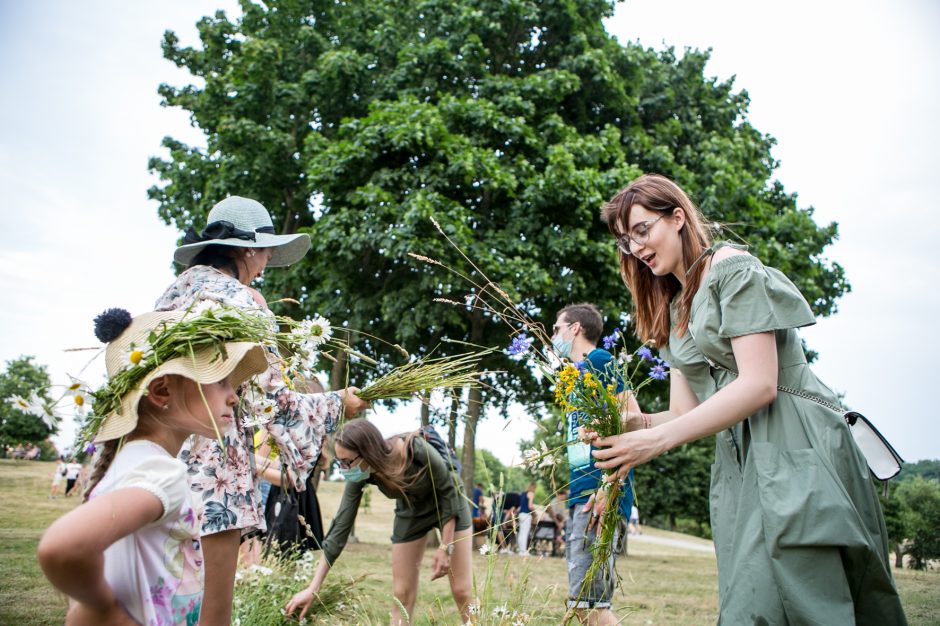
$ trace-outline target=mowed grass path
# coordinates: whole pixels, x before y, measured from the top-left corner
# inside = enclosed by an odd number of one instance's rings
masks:
[[[43,530],[56,518],[78,504],[78,498],[47,499],[54,463],[0,460],[0,625],[51,625],[64,623],[65,601],[47,584],[35,560],[35,548]],[[615,596],[615,607],[625,625],[715,624],[717,616],[717,578],[714,555],[635,541],[629,544],[629,556],[617,561],[625,593]],[[349,545],[334,569],[334,574],[370,574],[357,588],[369,598],[363,603],[374,607],[372,615],[386,614],[391,607],[391,584],[389,540],[394,504],[373,490],[370,510],[359,515],[355,532],[362,543]],[[492,571],[491,591],[495,597],[506,597],[527,578],[525,601],[515,609],[548,608],[550,617],[542,623],[561,623],[567,587],[564,559],[552,558],[501,556]],[[940,624],[940,573],[894,570],[911,625]],[[430,581],[431,551],[427,551],[415,619],[416,624],[459,624],[446,581]],[[341,495],[342,484],[324,483],[319,493],[327,528]],[[487,574],[487,559],[474,552],[476,583],[482,586]],[[646,533],[704,543],[697,539],[647,528]]]

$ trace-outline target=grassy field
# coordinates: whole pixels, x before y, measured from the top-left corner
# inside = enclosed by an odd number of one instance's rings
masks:
[[[65,612],[65,601],[45,581],[34,558],[35,548],[43,529],[53,520],[77,504],[77,498],[49,500],[47,496],[53,468],[51,463],[0,460],[0,609],[0,624],[35,625],[62,624]],[[625,625],[713,624],[717,616],[717,577],[713,555],[674,547],[631,541],[628,556],[617,561],[625,593],[615,596],[615,607]],[[476,584],[481,587],[489,576],[493,603],[517,598],[512,607],[542,615],[538,623],[553,624],[561,622],[566,591],[566,573],[564,559],[509,556],[501,556],[493,561],[474,553]],[[359,515],[355,532],[362,543],[349,545],[330,577],[369,575],[354,587],[362,605],[359,610],[366,623],[382,623],[391,607],[391,581],[388,546],[392,517],[392,503],[373,490],[371,509]],[[940,572],[918,572],[894,570],[911,625],[940,624]],[[446,581],[429,582],[431,551],[427,554],[415,618],[417,624],[459,624]],[[342,484],[324,483],[320,492],[326,526],[339,500]],[[706,544],[700,539],[646,528],[648,534]]]

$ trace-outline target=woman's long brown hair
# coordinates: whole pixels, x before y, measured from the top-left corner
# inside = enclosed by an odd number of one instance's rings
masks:
[[[681,337],[687,330],[691,313],[691,303],[707,264],[700,263],[687,275],[686,284],[691,288],[683,290],[680,281],[673,275],[655,276],[649,268],[635,257],[620,252],[620,273],[631,294],[635,309],[634,319],[637,335],[644,342],[652,340],[659,346],[667,345],[670,329],[669,306],[678,293],[675,333]],[[677,184],[662,175],[648,174],[636,179],[602,206],[601,213],[611,233],[618,238],[628,234],[630,210],[635,204],[664,215],[672,213],[675,208],[683,208],[686,221],[680,232],[684,265],[688,269],[712,243],[699,210]]]
[[[390,441],[383,437],[377,427],[366,419],[359,418],[347,421],[335,438],[336,443],[361,456],[365,463],[372,471],[373,476],[389,488],[399,492],[407,499],[406,491],[422,474],[420,472],[410,478],[405,475],[412,462],[412,441],[417,433],[410,433],[404,436],[404,459],[396,455]]]

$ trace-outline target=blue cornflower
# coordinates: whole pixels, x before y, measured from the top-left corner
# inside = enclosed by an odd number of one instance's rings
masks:
[[[91,456],[96,451],[96,447],[94,443],[90,443],[84,450],[84,454]]]
[[[581,360],[574,363],[574,367],[578,369],[581,374],[583,374],[587,371],[588,367],[586,360]]]
[[[619,334],[619,328],[615,328],[613,332],[608,336],[603,337],[603,345],[605,350],[610,350],[616,345]]]
[[[637,350],[637,354],[642,358],[649,361],[653,361],[655,357],[653,355],[650,349],[646,346],[643,346]]]
[[[664,380],[667,378],[668,372],[665,366],[657,364],[652,367],[649,372],[649,377],[655,380]]]
[[[507,351],[510,356],[517,356],[521,355],[529,350],[534,340],[523,333],[511,339],[512,341]]]

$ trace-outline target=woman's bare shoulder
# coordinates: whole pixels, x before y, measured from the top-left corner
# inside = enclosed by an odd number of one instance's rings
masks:
[[[712,259],[712,263],[713,265],[721,261],[734,256],[749,255],[749,253],[745,250],[729,246],[723,246],[714,252]]]

